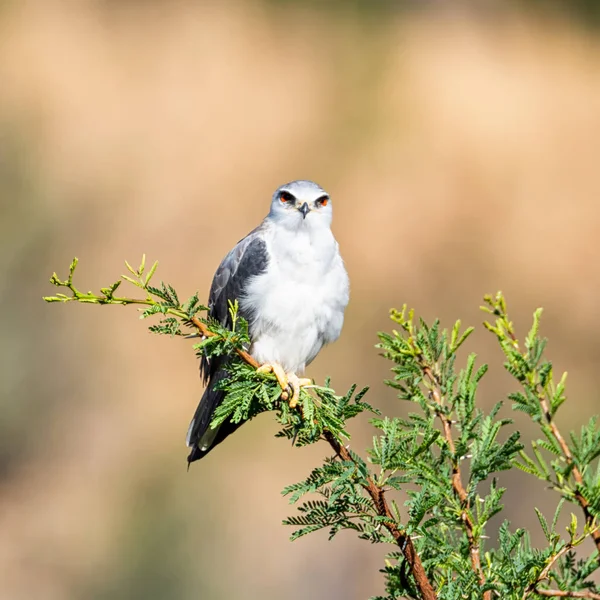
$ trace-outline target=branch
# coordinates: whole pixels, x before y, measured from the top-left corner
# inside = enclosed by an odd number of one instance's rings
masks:
[[[581,471],[575,462],[571,451],[554,420],[553,413],[549,404],[543,388],[540,391],[540,382],[534,377],[535,369],[530,367],[530,373],[528,377],[520,380],[521,384],[527,389],[528,384],[540,404],[545,422],[561,450],[567,464],[570,468],[577,488],[583,487],[585,483]],[[495,326],[485,322],[483,326],[496,335],[506,355],[510,359],[510,353],[506,349],[505,344],[509,345],[513,351],[517,352],[522,359],[528,360],[528,354],[521,351],[519,342],[516,336],[512,322],[508,318],[505,299],[499,291],[494,298],[488,295],[484,299],[489,307],[482,307],[483,310],[497,317]],[[579,489],[574,489],[574,495],[584,514],[587,526],[592,530],[591,535],[599,552],[598,560],[600,563],[600,529],[594,527],[595,517],[590,510],[590,503],[581,493]],[[534,314],[534,324],[530,336],[536,336],[542,309],[538,309]]]
[[[535,582],[529,585],[526,589],[521,600],[524,600],[533,592],[540,594],[540,591],[536,588],[540,583],[546,579],[549,579],[550,572],[557,560],[566,553],[574,548],[573,544],[569,543],[564,546],[555,554],[551,557],[548,563],[540,573]]]
[[[379,515],[387,518],[384,524],[403,554],[409,566],[416,585],[424,600],[436,600],[437,596],[428,578],[419,556],[409,535],[398,528],[384,495],[384,490],[373,481],[372,477],[367,477],[367,482],[363,487],[368,493],[373,501]],[[330,432],[326,431],[324,435],[325,439],[340,458],[345,461],[356,462],[346,447],[341,444]]]
[[[135,278],[123,275],[122,278],[132,284],[146,292],[146,299],[114,296],[114,294],[121,283],[121,279],[108,287],[101,289],[102,295],[97,295],[91,292],[85,293],[80,291],[73,283],[73,276],[79,260],[74,258],[69,269],[69,277],[65,280],[61,280],[54,272],[50,280],[53,285],[66,288],[71,292],[71,296],[59,293],[55,296],[50,296],[42,298],[47,302],[75,302],[104,305],[108,304],[157,306],[161,304],[152,297],[162,290],[151,289],[149,285],[158,265],[157,260],[145,276],[145,254],[137,271],[126,262],[127,268]],[[177,305],[167,306],[163,303],[162,312],[177,317],[187,324],[193,324],[199,331],[203,338],[215,336],[202,321],[195,316],[190,316],[177,301]],[[256,369],[260,366],[249,354],[240,348],[235,348],[236,352],[243,360]],[[169,291],[163,284],[163,291],[168,295]],[[286,399],[287,391],[281,395]]]
[[[554,437],[560,446],[567,463],[572,469],[572,473],[576,483],[580,487],[584,485],[582,473],[574,462],[573,456],[569,447],[560,432],[553,418],[546,398],[538,392],[538,386],[536,385],[537,396],[541,406],[547,423]],[[600,530],[597,528],[593,528],[595,518],[590,511],[589,507],[590,505],[588,501],[581,493],[579,489],[575,489],[574,494],[576,499],[583,511],[587,525],[593,529],[591,535],[598,550],[600,552]],[[600,553],[598,558],[600,563]]]
[[[581,598],[595,600],[600,600],[600,594],[590,591],[568,591],[549,589],[539,589],[537,588],[534,590],[537,595],[553,598],[553,597],[562,598]]]
[[[188,321],[198,328],[200,332],[202,337],[212,337],[217,335],[209,330],[197,317],[193,317]],[[242,349],[236,348],[235,350],[238,355],[248,364],[254,368],[258,369],[260,365],[251,355]]]
[[[456,451],[451,429],[451,420],[445,415],[441,409],[443,405],[443,394],[439,380],[428,365],[424,364],[421,355],[418,359],[424,374],[428,381],[433,398],[437,406],[435,411],[442,424],[444,435],[453,456],[452,463],[453,474],[452,479],[452,487],[463,508],[461,516],[469,546],[472,567],[478,578],[481,585],[485,584],[486,580],[481,566],[480,549],[479,542],[474,533],[475,526],[469,511],[468,495],[463,485],[461,475],[460,466],[456,456]],[[491,600],[492,596],[491,589],[483,593],[484,600]]]

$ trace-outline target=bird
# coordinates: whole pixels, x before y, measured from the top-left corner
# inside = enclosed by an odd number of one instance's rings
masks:
[[[312,380],[302,377],[305,369],[315,358],[323,346],[338,339],[342,329],[345,309],[349,301],[349,278],[336,241],[331,230],[332,206],[330,195],[314,181],[297,180],[282,185],[273,193],[269,212],[260,225],[239,241],[221,262],[213,278],[208,301],[208,316],[229,328],[233,325],[228,303],[238,301],[239,315],[247,321],[250,341],[248,352],[259,364],[258,372],[273,372],[282,390],[292,389],[288,399],[292,409],[298,402],[300,387],[311,384]],[[227,375],[228,356],[201,358],[200,371],[206,387],[188,429],[186,443],[189,448],[188,465],[204,457],[242,424],[227,420],[214,430],[210,425],[214,412],[224,399],[225,392],[217,386]]]

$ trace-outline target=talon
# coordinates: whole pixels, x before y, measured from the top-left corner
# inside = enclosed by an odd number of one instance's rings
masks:
[[[292,389],[292,396],[289,402],[290,409],[294,409],[297,405],[299,401],[299,394],[300,390],[299,381],[298,377],[292,373],[288,375],[288,382]]]
[[[257,372],[262,373],[273,373],[277,379],[278,383],[282,390],[281,397],[284,401],[289,401],[290,408],[293,409],[298,405],[299,401],[300,388],[314,384],[313,380],[306,378],[300,378],[294,373],[286,373],[281,365],[277,363],[266,363],[257,368]]]
[[[313,384],[313,380],[306,378],[299,378],[296,374],[292,373],[288,373],[287,376],[289,384],[292,388],[293,393],[289,403],[291,409],[295,408],[298,404],[299,400],[300,388]]]
[[[283,368],[280,364],[276,363],[265,363],[258,368],[256,372],[263,373],[270,373],[272,372],[275,376],[282,391],[281,397],[285,400],[287,400],[289,396],[287,391],[288,385],[288,378]]]

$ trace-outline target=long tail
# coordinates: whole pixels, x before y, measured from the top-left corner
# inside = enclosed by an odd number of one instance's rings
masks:
[[[228,436],[240,427],[242,423],[232,423],[228,419],[215,429],[210,429],[210,423],[216,409],[221,403],[225,395],[223,391],[215,389],[218,383],[227,375],[224,370],[220,370],[211,377],[188,429],[186,443],[191,449],[187,459],[189,464],[204,457]]]

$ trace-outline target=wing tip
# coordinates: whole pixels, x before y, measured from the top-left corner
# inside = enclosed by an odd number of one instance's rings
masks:
[[[190,423],[186,436],[186,446],[190,448],[194,445],[192,443],[191,440],[192,434],[194,427],[195,422],[195,418],[193,418]]]

